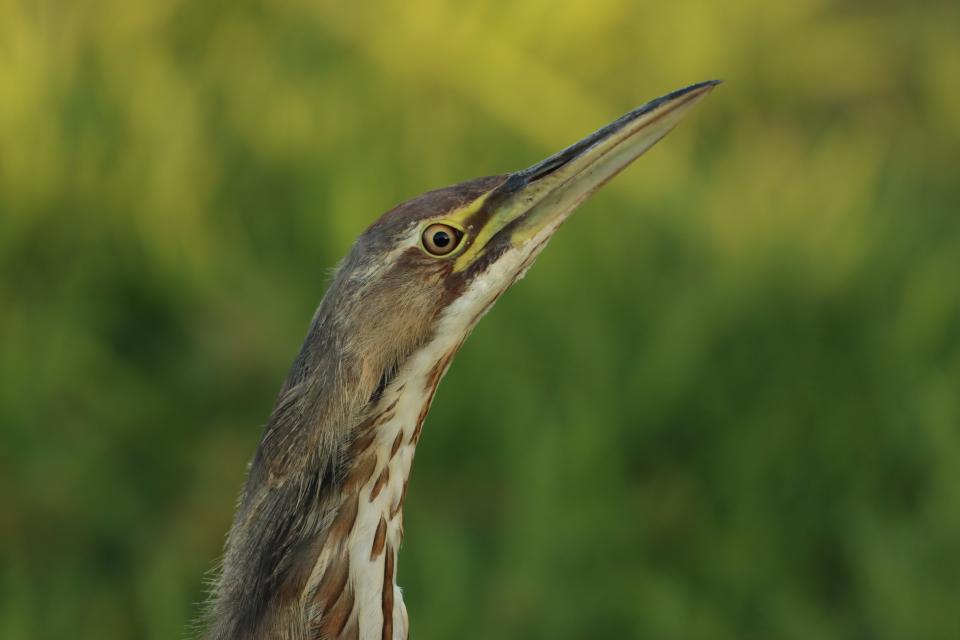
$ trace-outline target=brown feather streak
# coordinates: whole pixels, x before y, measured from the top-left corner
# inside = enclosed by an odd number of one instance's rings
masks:
[[[393,618],[394,596],[394,550],[389,544],[386,549],[382,595],[383,624],[382,631],[382,640],[393,640]]]
[[[385,465],[370,492],[369,501],[371,502],[376,499],[376,498],[389,480],[389,466]]]
[[[376,530],[371,550],[370,560],[374,562],[383,551],[386,538],[386,522],[382,515],[381,517]]]

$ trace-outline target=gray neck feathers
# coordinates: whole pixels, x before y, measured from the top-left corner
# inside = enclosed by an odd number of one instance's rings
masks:
[[[383,360],[397,354],[358,353],[357,346],[344,338],[355,334],[350,306],[334,302],[358,299],[356,279],[344,277],[345,263],[331,285],[314,318],[306,340],[287,377],[250,466],[226,546],[222,572],[215,585],[209,620],[209,637],[223,640],[274,636],[265,629],[285,625],[282,599],[306,581],[317,553],[316,540],[321,540],[343,498],[341,487],[352,431],[363,419],[396,368],[396,363]]]

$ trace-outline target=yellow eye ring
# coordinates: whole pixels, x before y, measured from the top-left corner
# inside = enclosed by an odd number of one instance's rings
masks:
[[[436,257],[442,257],[451,254],[460,244],[464,235],[462,231],[450,225],[442,223],[433,223],[426,227],[421,235],[421,240],[422,246],[427,253]]]

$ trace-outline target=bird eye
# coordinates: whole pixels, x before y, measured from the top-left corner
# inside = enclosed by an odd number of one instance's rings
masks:
[[[423,231],[422,238],[423,245],[427,252],[435,256],[442,256],[450,254],[459,245],[463,235],[461,231],[451,226],[445,224],[437,223],[429,226]]]

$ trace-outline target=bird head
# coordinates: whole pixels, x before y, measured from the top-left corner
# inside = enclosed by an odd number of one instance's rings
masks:
[[[514,173],[476,179],[421,195],[386,212],[361,235],[342,264],[324,302],[332,306],[326,324],[334,320],[342,326],[337,335],[351,336],[346,350],[354,354],[367,382],[360,387],[374,388],[385,372],[402,364],[409,355],[428,343],[440,341],[454,351],[487,309],[526,271],[562,223],[580,203],[669,132],[690,109],[719,83],[711,81],[690,86],[647,103],[567,148],[526,169]]]

